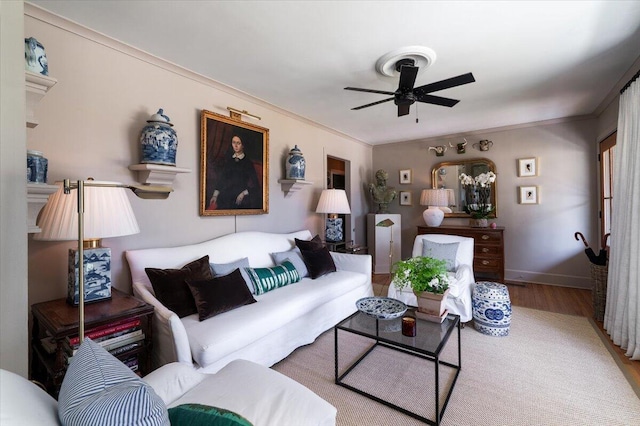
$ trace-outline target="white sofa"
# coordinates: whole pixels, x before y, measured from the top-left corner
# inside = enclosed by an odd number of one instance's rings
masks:
[[[423,234],[415,237],[412,253],[412,257],[422,256],[424,241],[427,240],[441,244],[459,243],[455,258],[455,272],[449,272],[450,282],[449,286],[450,290],[445,303],[445,308],[451,313],[459,315],[462,323],[472,320],[472,300],[471,296],[475,280],[473,270],[474,246],[474,239],[466,237],[441,234]],[[397,289],[392,281],[389,287],[387,296],[393,298],[403,301],[406,305],[417,306],[417,298],[411,289],[407,287],[401,290]]]
[[[175,361],[192,364],[208,373],[216,372],[232,360],[243,358],[268,367],[283,359],[298,347],[311,343],[322,333],[356,311],[355,303],[359,298],[373,296],[371,281],[371,256],[365,255],[330,253],[338,270],[313,280],[307,277],[296,283],[254,296],[257,302],[215,316],[200,322],[197,314],[180,318],[160,303],[156,298],[145,268],[178,268],[207,254],[211,263],[227,263],[248,257],[250,266],[255,268],[275,266],[270,254],[289,250],[295,247],[294,239],[309,240],[312,234],[307,230],[284,234],[257,232],[243,232],[227,235],[201,243],[177,247],[131,250],[126,252],[131,274],[134,295],[155,306],[153,325],[153,362],[155,367]]]
[[[275,371],[248,361],[237,360],[230,363],[216,374],[204,374],[183,363],[171,363],[160,368],[143,378],[169,408],[184,404],[194,403],[218,407],[233,411],[248,420],[255,426],[335,426],[337,412],[336,408],[302,385]],[[36,425],[41,426],[60,425],[57,401],[37,385],[14,373],[0,369],[0,425],[5,426],[15,426]],[[106,397],[114,397],[107,393]]]

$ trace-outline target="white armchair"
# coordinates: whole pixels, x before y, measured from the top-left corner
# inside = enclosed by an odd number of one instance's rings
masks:
[[[449,272],[450,282],[449,286],[450,290],[446,300],[446,308],[451,313],[460,315],[462,323],[472,320],[472,302],[471,295],[475,281],[473,271],[474,243],[474,238],[440,234],[424,234],[416,236],[411,257],[423,256],[423,251],[424,241],[428,240],[432,242],[442,244],[459,243],[455,257],[455,272]],[[397,289],[392,280],[388,290],[388,297],[394,298],[400,300],[408,305],[417,306],[417,299],[411,288],[407,287],[401,290]],[[434,257],[439,257],[432,253],[427,255]]]

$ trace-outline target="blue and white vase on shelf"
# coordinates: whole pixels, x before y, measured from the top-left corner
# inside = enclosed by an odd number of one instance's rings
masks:
[[[305,161],[303,154],[296,144],[290,151],[287,158],[285,167],[286,171],[286,179],[291,180],[305,180],[305,170],[306,166]]]
[[[25,66],[26,70],[44,75],[48,75],[48,64],[46,54],[43,45],[34,38],[30,37],[25,39]]]
[[[156,164],[174,166],[176,165],[176,155],[178,143],[176,131],[172,128],[173,126],[168,116],[166,116],[161,108],[157,113],[152,115],[147,121],[148,125],[143,128],[140,138],[142,153],[141,163]]]

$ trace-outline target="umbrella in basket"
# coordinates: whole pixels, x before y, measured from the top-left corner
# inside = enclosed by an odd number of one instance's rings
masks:
[[[607,240],[610,235],[610,233],[608,233],[603,236],[601,247],[596,260],[595,264],[600,265],[606,265],[608,260]]]
[[[594,252],[592,248],[590,248],[584,237],[582,233],[578,232],[577,231],[574,235],[574,236],[577,241],[579,241],[578,236],[581,239],[585,247],[586,247],[585,252],[591,263],[598,264],[599,260],[598,255]]]

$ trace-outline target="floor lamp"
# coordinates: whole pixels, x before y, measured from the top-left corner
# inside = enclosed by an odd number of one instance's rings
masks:
[[[377,227],[386,227],[390,228],[390,235],[389,258],[389,273],[391,277],[391,275],[393,262],[393,239],[392,228],[394,224],[394,222],[390,219],[388,218],[381,221],[376,224]]]
[[[68,228],[73,227],[73,213],[62,207],[65,202],[66,195],[70,195],[72,190],[76,190],[77,210],[77,235],[78,285],[79,335],[80,343],[84,341],[85,325],[84,307],[85,303],[85,264],[84,260],[85,242],[85,187],[100,188],[111,188],[130,189],[137,197],[145,199],[166,199],[172,191],[171,187],[129,185],[113,182],[100,182],[91,180],[72,182],[66,178],[62,184],[63,195],[52,198],[41,214],[42,230],[41,234],[36,234],[35,239],[46,240],[67,240],[76,238],[76,233]],[[89,237],[98,240],[104,237],[128,235],[139,232],[136,221],[127,198],[123,193],[120,197],[98,197],[99,201],[92,206],[93,212],[105,220],[97,219],[102,225],[102,231],[91,230],[98,233]],[[128,213],[122,215],[122,210]]]

